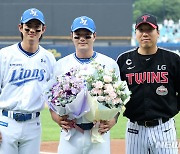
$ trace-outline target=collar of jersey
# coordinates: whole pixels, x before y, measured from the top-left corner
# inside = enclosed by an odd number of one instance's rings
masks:
[[[90,63],[97,55],[98,54],[94,51],[93,55],[89,58],[78,58],[76,54],[77,53],[74,53],[74,57],[81,63]]]
[[[24,54],[29,56],[30,57],[34,55],[38,52],[39,48],[38,49],[35,53],[28,52],[23,49],[21,45],[21,42],[19,42],[18,45],[19,48]]]

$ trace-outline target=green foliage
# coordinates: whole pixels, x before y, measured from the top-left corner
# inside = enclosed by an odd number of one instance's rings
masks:
[[[135,23],[136,18],[141,15],[145,13],[149,13],[154,15],[158,17],[158,22],[162,22],[165,18],[172,18],[177,23],[180,18],[180,10],[179,8],[180,4],[180,0],[147,0],[135,0],[134,4],[133,5],[134,9],[133,10],[133,20]]]
[[[42,130],[42,141],[59,141],[60,132],[60,128],[51,118],[51,116],[47,108],[41,112]],[[125,134],[127,118],[120,115],[120,116],[117,123],[111,130],[111,139],[123,139],[125,138]],[[180,112],[179,114],[175,116],[176,125],[177,135],[179,139],[180,137]]]

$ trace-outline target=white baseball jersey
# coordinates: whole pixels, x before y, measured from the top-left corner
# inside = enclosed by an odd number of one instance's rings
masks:
[[[76,53],[73,53],[63,58],[58,60],[56,65],[55,68],[55,76],[60,75],[66,73],[73,67],[77,66],[82,67],[86,65],[88,71],[85,73],[89,74],[93,74],[94,73],[90,71],[93,71],[91,67],[92,67],[91,64],[92,60],[88,59],[78,59],[75,54]],[[118,65],[117,65],[116,61],[109,57],[100,53],[96,52],[94,52],[93,57],[92,57],[94,61],[100,64],[105,65],[107,69],[112,70],[110,69],[115,69],[115,72],[117,76],[120,76],[119,69]]]
[[[44,107],[44,103],[41,99],[42,90],[45,83],[49,80],[53,73],[53,67],[56,61],[52,53],[49,52],[39,45],[39,49],[33,55],[29,56],[21,49],[18,44],[16,44],[0,49],[0,86],[1,84],[0,91],[1,91],[0,98],[0,109],[4,109],[16,111],[24,113],[30,113],[40,111]]]
[[[65,153],[72,154],[93,154],[97,153],[110,154],[110,134],[109,132],[104,134],[103,137],[105,141],[104,143],[91,143],[91,139],[90,130],[85,130],[85,132],[83,135],[81,132],[77,131],[75,133],[71,138],[70,140],[66,140],[65,137],[67,132],[63,131],[61,133],[60,140],[60,144],[58,149],[58,153],[61,154],[67,154]],[[94,70],[94,68],[92,68],[91,62],[94,62],[90,59],[92,58],[96,62],[106,66],[106,68],[110,70],[115,69],[116,75],[120,77],[119,68],[116,62],[111,58],[99,53],[95,52],[91,58],[87,59],[80,59],[76,57],[75,53],[69,55],[57,61],[54,72],[55,72],[55,76],[62,75],[68,72],[72,67],[76,67],[77,66],[81,68],[87,67],[87,71],[84,71],[85,75],[93,74]],[[78,119],[77,118],[76,123],[80,124],[85,123],[90,123],[83,117],[82,117]]]

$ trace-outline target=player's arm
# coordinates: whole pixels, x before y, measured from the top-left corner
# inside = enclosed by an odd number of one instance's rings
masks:
[[[0,52],[0,93],[1,95],[2,85],[3,76],[2,73],[3,75],[3,70],[2,66],[4,66],[2,60],[3,59],[5,59],[1,56],[3,56],[2,53],[1,49]]]
[[[2,70],[1,66],[3,66],[2,63],[2,54],[0,54],[0,94],[1,96],[1,91],[2,85],[1,87],[2,83],[2,81],[1,83],[2,79]],[[0,145],[2,142],[2,135],[0,131]],[[1,53],[1,49],[0,51]]]
[[[115,117],[112,119],[108,121],[106,120],[102,120],[100,121],[99,130],[98,129],[99,133],[103,134],[110,130],[113,126],[117,123],[119,115],[121,114],[119,113],[117,113]]]
[[[2,141],[2,136],[0,131],[0,145]]]
[[[60,116],[52,110],[50,108],[49,110],[51,114],[52,119],[61,127],[66,131],[69,131],[67,130],[72,128],[71,127],[72,121],[70,120],[68,120],[68,116],[67,115],[63,116]]]
[[[178,84],[177,88],[178,88],[176,93],[177,95],[178,109],[180,112],[180,81],[178,81]],[[178,80],[179,80],[180,76],[180,71],[179,74]]]
[[[176,92],[177,97],[178,109],[180,112],[180,79],[179,81],[180,77],[180,70],[179,72],[180,64],[180,51],[178,52],[177,53],[178,56],[177,60],[176,65],[177,63],[176,68],[176,74],[177,74],[175,78],[175,85],[174,83]]]

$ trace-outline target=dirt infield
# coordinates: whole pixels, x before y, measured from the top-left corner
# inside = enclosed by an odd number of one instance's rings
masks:
[[[123,139],[111,139],[111,154],[125,154],[125,140]],[[39,154],[56,154],[57,152],[58,142],[42,142],[41,145],[41,153]],[[178,143],[180,143],[180,140],[178,140]],[[178,153],[179,154],[180,154],[180,149]]]
[[[125,140],[123,139],[112,139],[111,142],[111,154],[125,154]],[[44,154],[53,153],[57,153],[58,142],[42,142],[41,145],[41,153]]]

